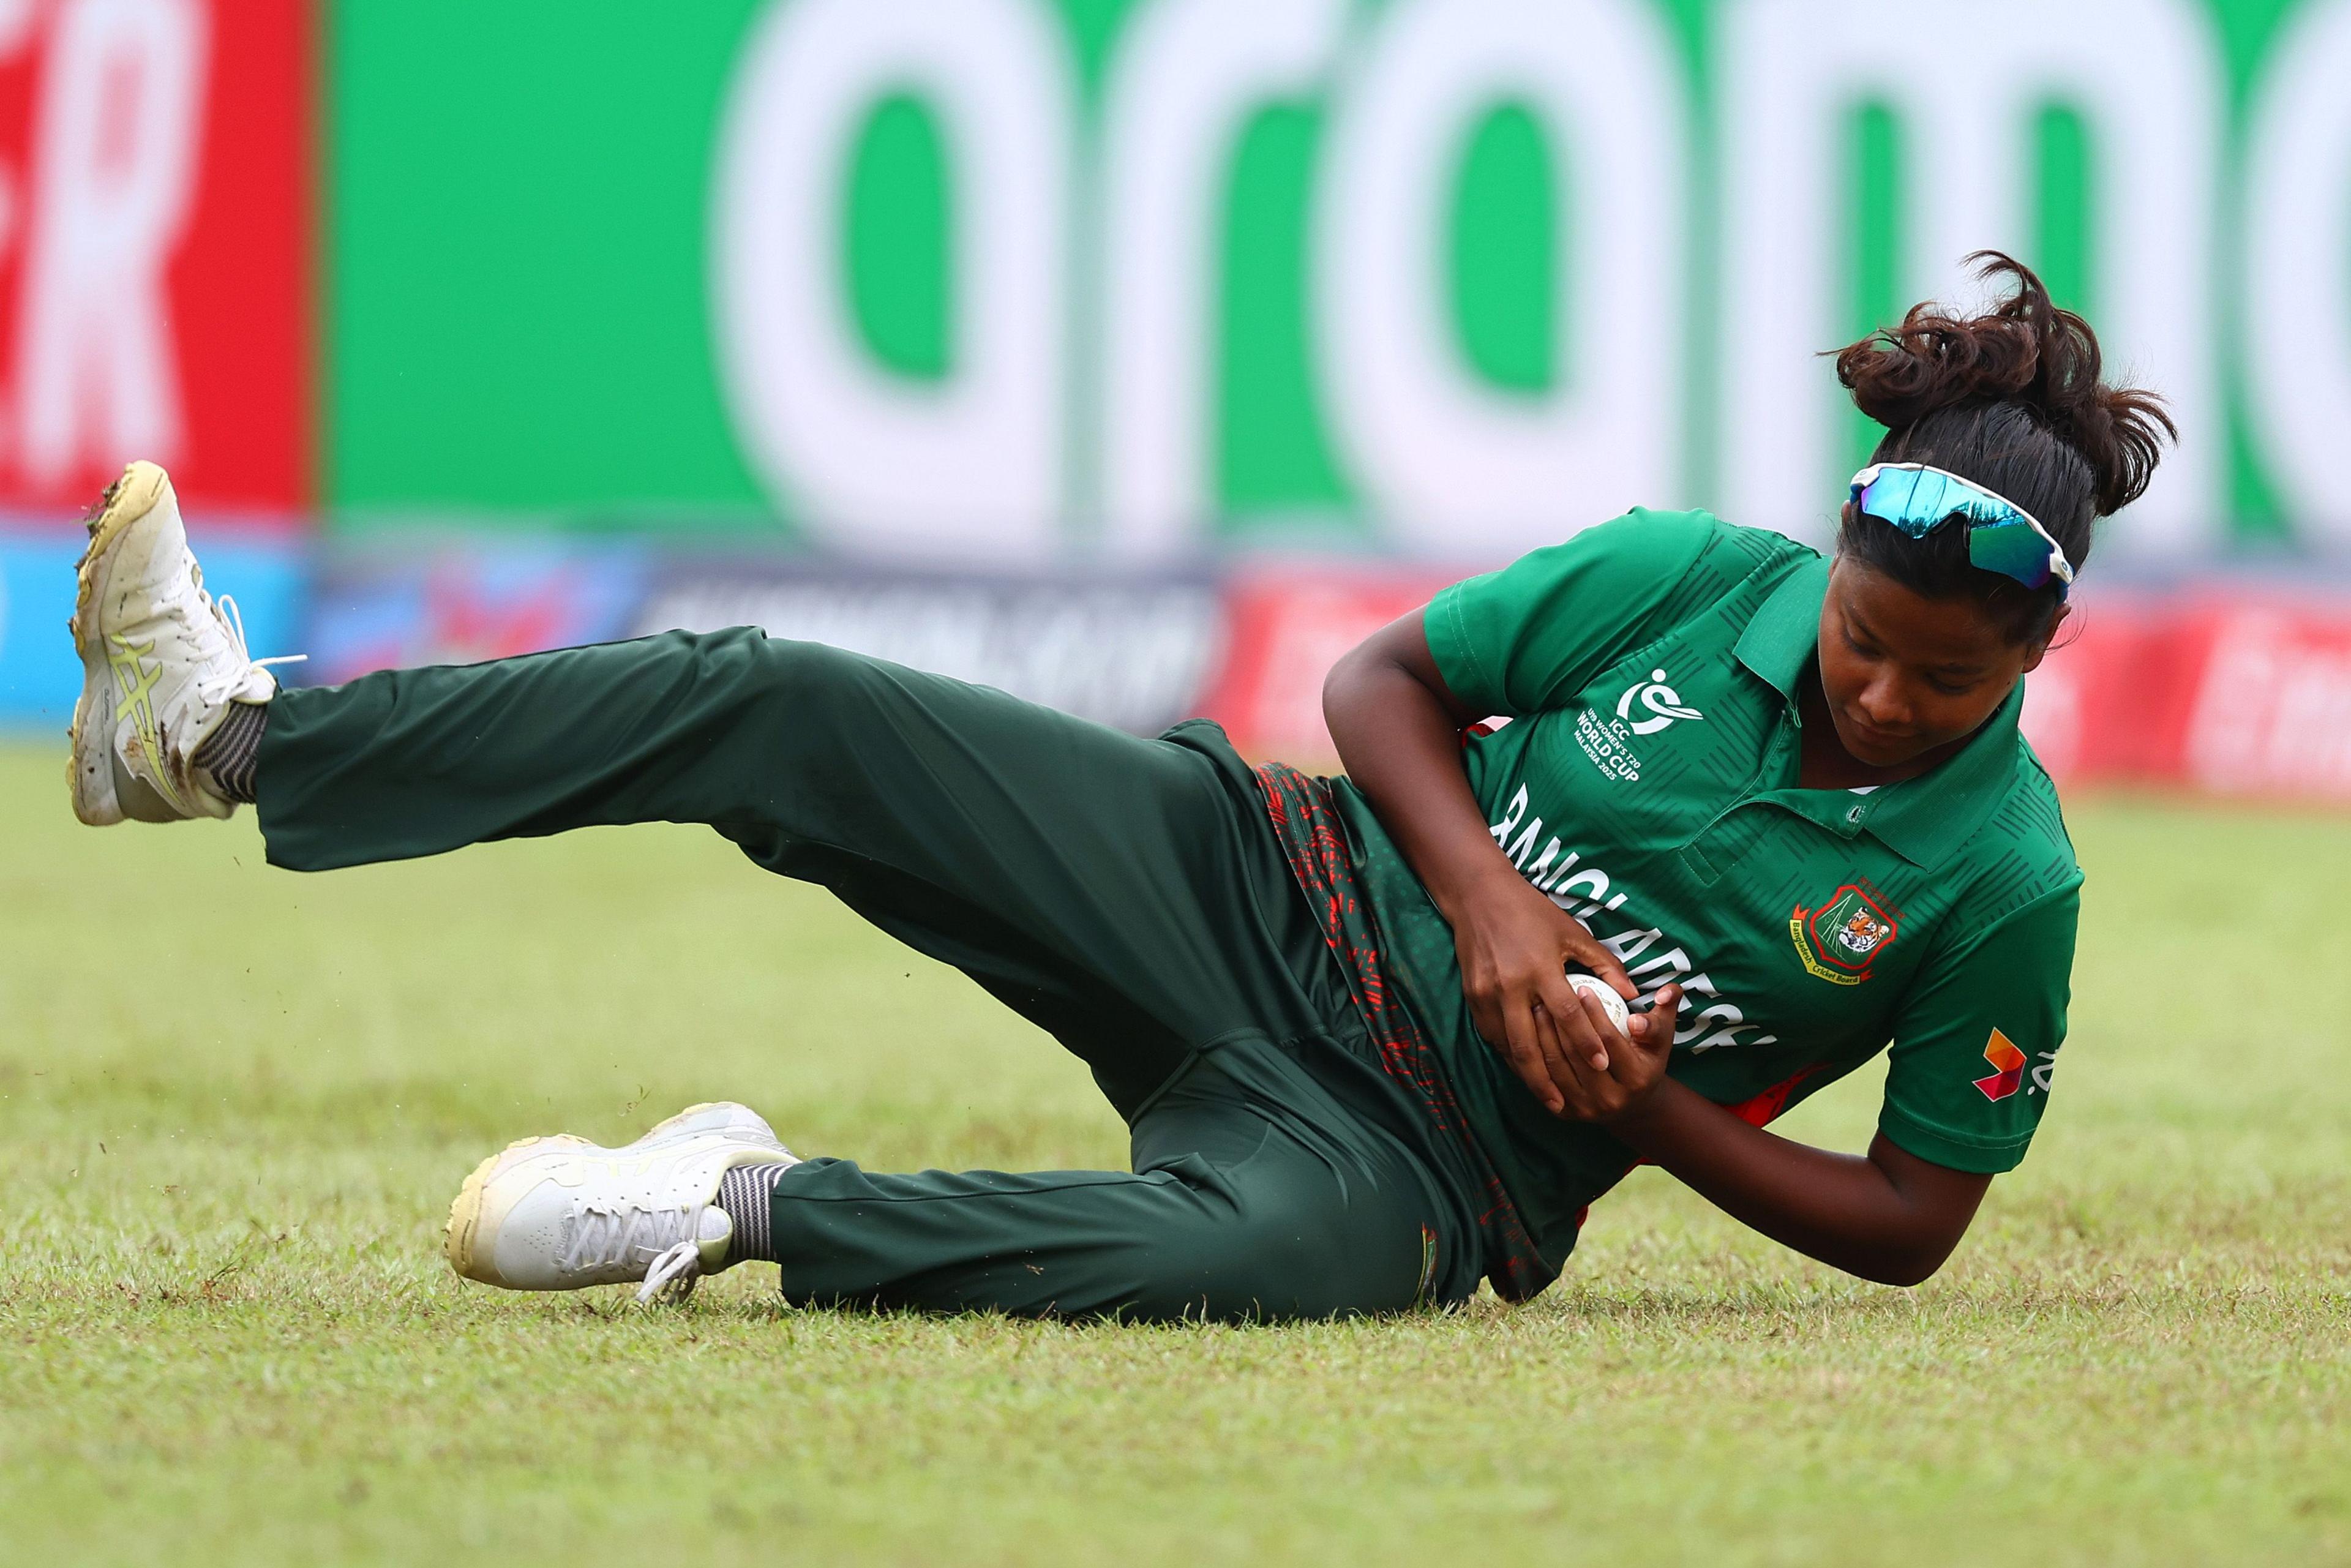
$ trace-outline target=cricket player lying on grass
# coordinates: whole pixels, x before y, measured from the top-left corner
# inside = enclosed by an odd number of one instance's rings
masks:
[[[694,1107],[620,1150],[562,1135],[517,1142],[467,1176],[450,1213],[446,1256],[465,1278],[526,1291],[641,1282],[645,1298],[747,1260],[774,1260],[792,1302],[1158,1320],[1319,1317],[1462,1301],[1483,1277],[1515,1301],[1557,1277],[1589,1204],[1646,1159],[1786,1246],[1870,1280],[1906,1285],[1933,1273],[2034,1133],[2064,1032],[2080,880],[2051,783],[2017,732],[2022,677],[2044,657],[2098,518],[2142,493],[2171,423],[2149,394],[2102,386],[2096,339],[2020,265],[1987,262],[2014,291],[1986,316],[1959,319],[1928,306],[1839,354],[1839,377],[1887,433],[1844,505],[1836,558],[1697,512],[1632,514],[1446,591],[1343,659],[1325,691],[1346,778],[1248,766],[1205,721],[1143,740],[967,684],[742,627],[281,691],[203,586],[164,474],[134,463],[93,517],[73,628],[88,676],[72,730],[72,800],[87,823],[226,816],[254,801],[273,864],[311,872],[603,823],[706,822],[768,871],[820,883],[889,934],[960,969],[1080,1056],[1132,1130],[1132,1172],[886,1174],[789,1153],[758,1115],[733,1103]],[[1804,1147],[1761,1125],[1892,1044],[1880,1130],[1865,1156]],[[1569,967],[1597,974],[1635,1009],[1622,1031]]]

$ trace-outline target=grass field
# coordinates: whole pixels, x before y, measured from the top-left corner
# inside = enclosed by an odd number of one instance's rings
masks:
[[[701,830],[607,831],[308,880],[265,869],[251,823],[89,833],[71,822],[57,747],[0,749],[0,1559],[26,1563],[329,1562],[1200,1563],[1248,1561],[1790,1563],[2351,1562],[2351,820],[2103,800],[2073,813],[2090,881],[2071,1043],[2047,1128],[1940,1278],[1907,1293],[1858,1284],[1744,1233],[1651,1171],[1601,1206],[1563,1282],[1531,1307],[1272,1330],[1147,1330],[792,1313],[763,1265],[723,1276],[682,1311],[637,1312],[622,1293],[538,1299],[459,1286],[436,1253],[444,1205],[469,1166],[513,1135],[562,1128],[619,1139],[689,1100],[747,1098],[798,1147],[891,1166],[1121,1164],[1121,1132],[1078,1067],[966,983],[861,927],[823,895],[761,874]],[[1782,1124],[1801,1136],[1858,1147],[1877,1089],[1868,1073]]]

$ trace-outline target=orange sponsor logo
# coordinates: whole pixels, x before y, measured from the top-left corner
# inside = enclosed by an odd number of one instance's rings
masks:
[[[1996,1070],[1993,1073],[1974,1081],[1974,1084],[1990,1101],[1998,1102],[2014,1095],[2022,1086],[2028,1060],[2025,1054],[1999,1030],[1993,1029],[1982,1056]]]

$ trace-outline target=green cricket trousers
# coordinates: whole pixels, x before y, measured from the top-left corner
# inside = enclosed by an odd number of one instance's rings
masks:
[[[1270,824],[1253,777],[1214,726],[1196,722],[1145,740],[965,683],[747,628],[595,646],[473,665],[390,672],[277,695],[258,758],[257,808],[272,863],[306,872],[438,853],[475,842],[647,821],[708,823],[768,871],[818,883],[905,944],[959,968],[1081,1057],[1131,1129],[1132,1172],[881,1174],[841,1159],[813,1159],[784,1173],[773,1192],[773,1232],[785,1294],[798,1303],[1165,1320],[1242,1321],[1383,1312],[1466,1298],[1481,1272],[1472,1201],[1408,1097],[1382,1072],[1332,956]]]

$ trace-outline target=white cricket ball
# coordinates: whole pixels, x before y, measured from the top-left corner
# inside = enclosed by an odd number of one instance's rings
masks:
[[[1629,1012],[1625,1002],[1606,981],[1595,976],[1584,973],[1571,973],[1567,977],[1571,986],[1578,991],[1600,998],[1609,1020],[1618,1032],[1629,1039]]]

